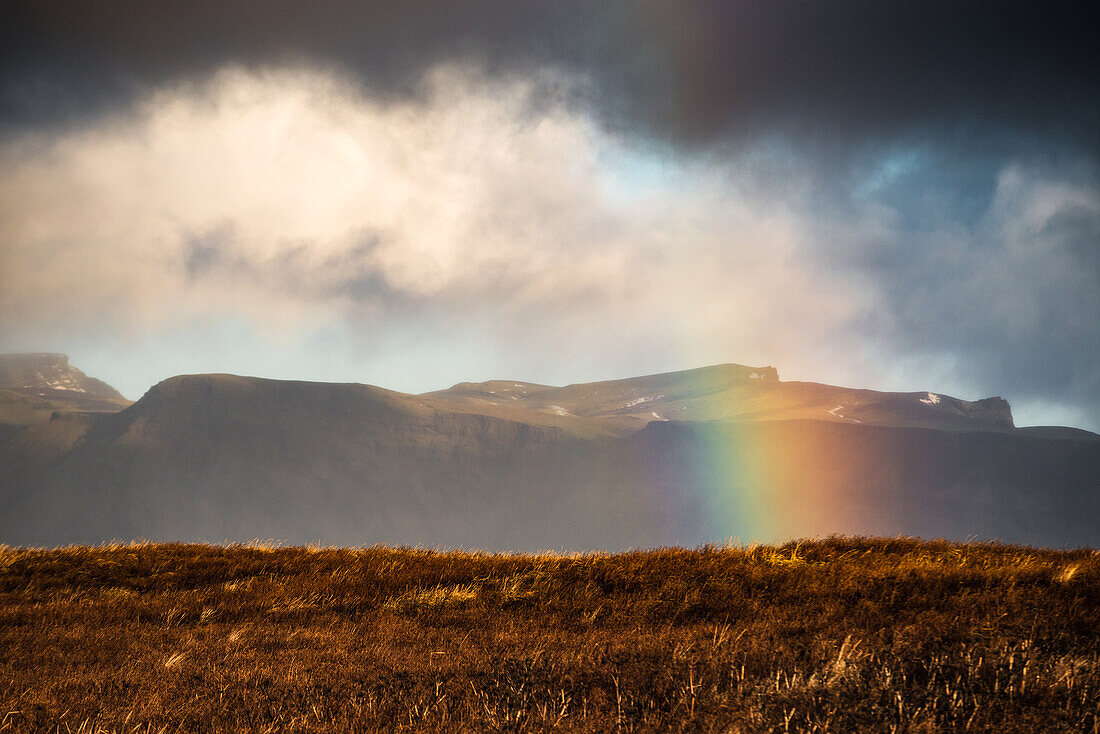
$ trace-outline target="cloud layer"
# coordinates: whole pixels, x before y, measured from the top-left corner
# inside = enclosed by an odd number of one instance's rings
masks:
[[[121,104],[174,80],[200,78],[230,63],[255,67],[302,62],[341,69],[376,96],[415,95],[424,72],[441,63],[474,63],[496,74],[521,74],[549,65],[586,78],[599,93],[589,97],[604,123],[691,140],[787,127],[828,142],[907,134],[935,127],[940,135],[966,137],[995,130],[1066,136],[1096,151],[1100,58],[1094,42],[1098,28],[1089,4],[1079,0],[1041,3],[998,0],[933,1],[918,3],[841,0],[808,3],[801,0],[662,0],[465,2],[460,4],[421,0],[398,3],[335,0],[320,7],[291,0],[193,1],[183,6],[140,2],[100,3],[15,0],[0,10],[0,115],[9,122],[58,120]]]

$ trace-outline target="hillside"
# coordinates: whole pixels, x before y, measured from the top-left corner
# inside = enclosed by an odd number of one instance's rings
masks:
[[[1007,404],[998,398],[970,403],[934,393],[886,393],[780,381],[774,369],[725,365],[700,370],[560,388],[514,382],[465,383],[440,392],[414,396],[363,385],[280,381],[224,375],[180,376],[163,381],[130,407],[112,414],[71,412],[23,429],[0,443],[0,540],[13,544],[49,545],[137,538],[218,542],[263,537],[347,545],[382,543],[493,549],[607,549],[814,536],[836,533],[994,539],[1058,546],[1100,545],[1100,436],[1070,429],[1014,429]]]
[[[614,555],[495,555],[384,548],[350,549],[127,545],[42,551],[0,549],[0,702],[5,732],[330,731],[484,732],[556,731],[923,732],[1069,733],[1095,731],[1100,720],[1100,556],[1091,551],[1053,552],[1021,547],[836,538],[777,547],[670,549]]]

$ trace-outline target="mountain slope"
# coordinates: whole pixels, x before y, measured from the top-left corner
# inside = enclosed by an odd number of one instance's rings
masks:
[[[68,357],[62,354],[38,353],[34,354],[0,354],[0,437],[14,433],[15,428],[44,423],[57,413],[85,412],[116,412],[130,404],[120,393],[102,381],[90,377],[69,364]]]
[[[776,368],[726,364],[692,370],[611,381],[555,387],[520,382],[498,381],[479,383],[461,383],[449,389],[425,395],[435,403],[457,410],[512,417],[526,416],[526,420],[551,422],[583,435],[596,431],[610,435],[629,435],[654,420],[702,421],[720,420],[741,422],[804,419],[857,424],[936,428],[946,430],[1006,430],[1014,427],[1009,404],[999,397],[972,402],[934,393],[889,393],[800,382],[780,382]]]
[[[285,382],[217,375],[177,377],[156,385],[142,400],[118,414],[93,418],[70,415],[24,431],[0,451],[8,518],[21,520],[2,529],[8,542],[88,542],[115,537],[234,539],[255,537],[356,539],[360,542],[472,542],[465,524],[490,522],[499,512],[499,498],[511,488],[501,481],[534,443],[553,444],[565,438],[559,431],[481,416],[437,411],[413,397],[367,386]],[[516,493],[517,510],[500,522],[541,522],[536,498]]]
[[[971,403],[925,393],[894,394],[779,381],[774,371],[729,365],[680,373],[557,388],[516,382],[467,383],[419,397],[363,385],[275,381],[226,375],[179,376],[158,384],[136,403],[115,414],[64,413],[0,442],[0,541],[15,544],[58,544],[136,538],[220,541],[262,538],[355,545],[378,543],[533,550],[549,548],[606,549],[849,533],[991,538],[1047,545],[1100,544],[1100,437],[1086,432],[1012,429],[1007,405],[998,399]],[[675,410],[694,420],[663,420]]]

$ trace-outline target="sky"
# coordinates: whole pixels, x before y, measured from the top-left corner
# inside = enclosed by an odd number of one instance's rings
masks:
[[[562,384],[678,370],[725,362],[777,366],[781,378],[890,390],[933,390],[972,400],[999,394],[1011,402],[1018,425],[1057,424],[1100,430],[1100,69],[1096,21],[1084,3],[837,0],[694,2],[349,2],[14,2],[0,5],[0,351],[64,351],[78,367],[136,399],[158,381],[180,373],[225,372],[279,378],[368,383],[414,393],[492,377]]]

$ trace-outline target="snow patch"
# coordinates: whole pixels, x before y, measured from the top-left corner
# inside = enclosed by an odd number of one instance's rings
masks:
[[[57,369],[49,370],[51,376],[45,376],[42,371],[35,369],[35,377],[38,383],[25,385],[26,388],[41,388],[44,386],[51,389],[82,393],[86,393],[86,390],[80,386],[72,374]]]
[[[846,407],[842,405],[838,405],[826,411],[826,412],[834,417],[851,421],[856,423],[860,423],[863,421],[845,416],[841,411]]]
[[[651,412],[651,415],[657,420],[662,421],[666,421],[669,419],[664,418],[654,411],[655,412]]]
[[[64,380],[47,380],[46,382],[47,386],[53,389],[83,393],[87,392],[75,383],[71,378]]]
[[[630,401],[625,404],[624,408],[631,408],[644,403],[650,402],[665,397],[664,393],[654,396],[647,396],[635,399]]]
[[[934,405],[939,404],[941,400],[940,396],[934,393],[928,392],[927,394],[927,398],[921,398],[920,401],[921,402],[928,405]]]

